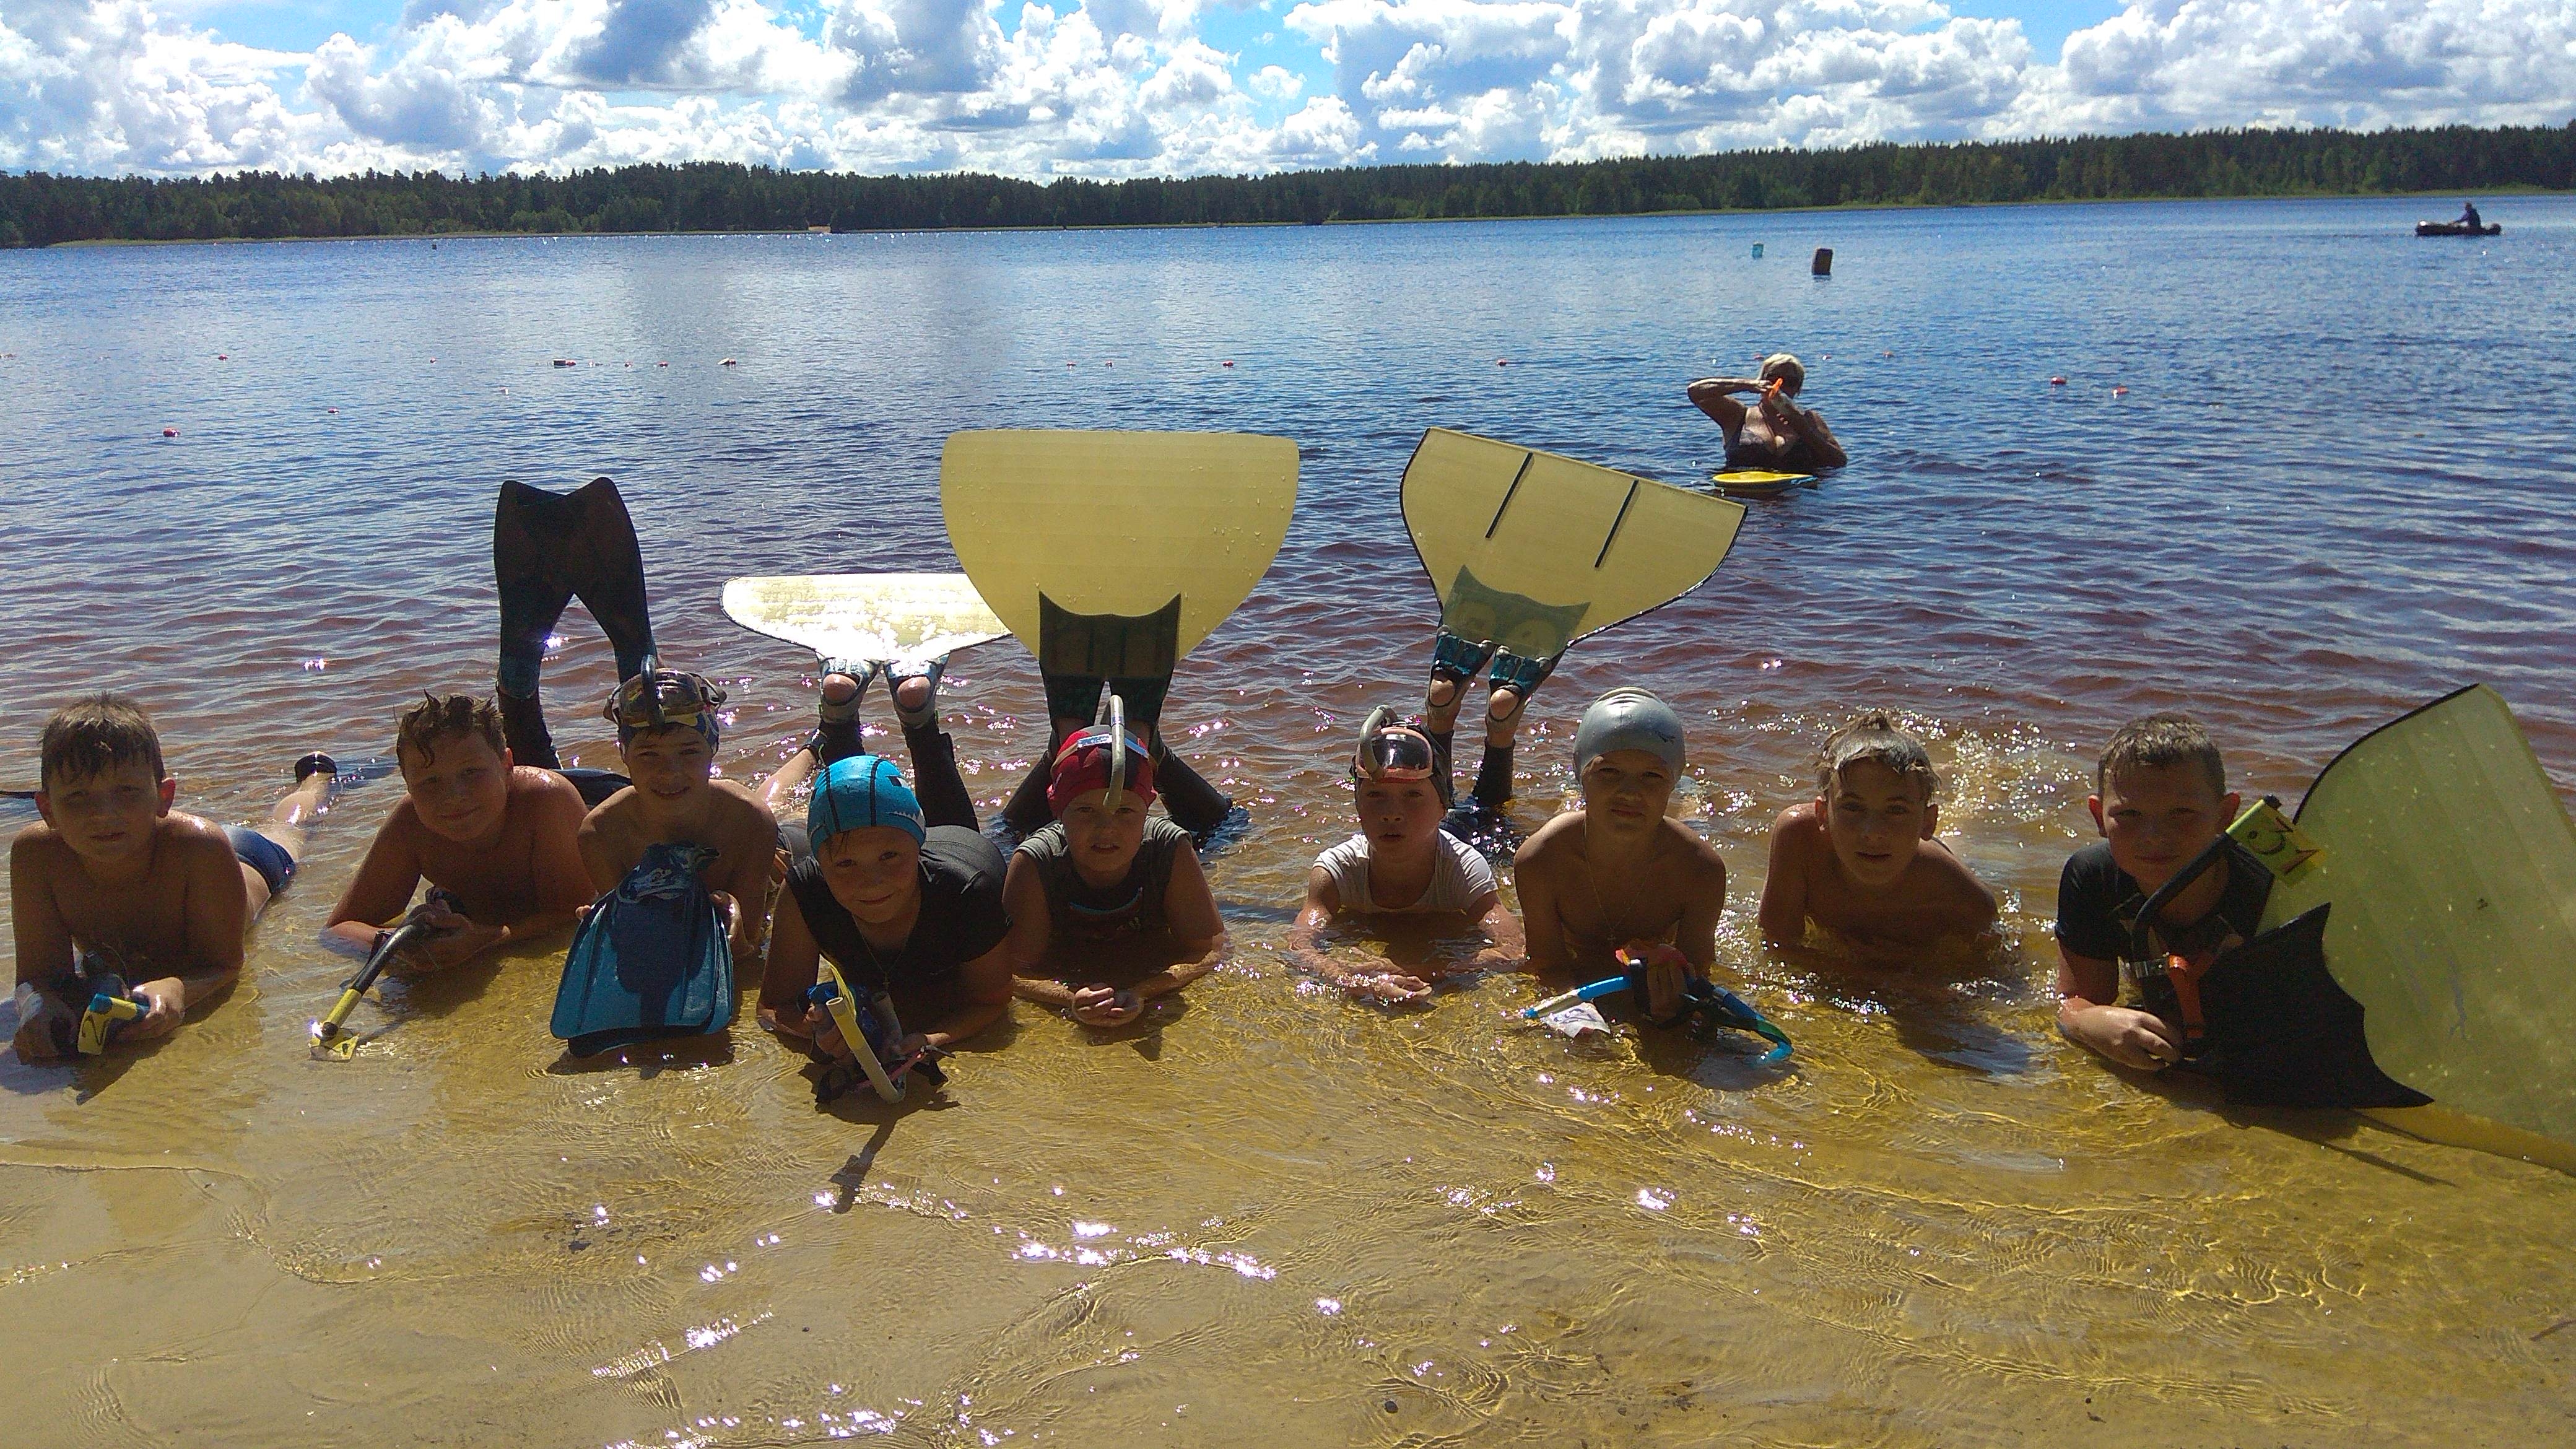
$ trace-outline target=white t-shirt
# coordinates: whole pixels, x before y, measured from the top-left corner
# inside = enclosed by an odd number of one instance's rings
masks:
[[[1404,907],[1382,907],[1371,897],[1369,879],[1370,849],[1366,837],[1358,835],[1319,854],[1314,864],[1332,876],[1342,909],[1365,913],[1469,912],[1479,900],[1497,891],[1496,879],[1484,858],[1470,846],[1443,830],[1437,837],[1443,848],[1437,855],[1431,880],[1419,899]]]

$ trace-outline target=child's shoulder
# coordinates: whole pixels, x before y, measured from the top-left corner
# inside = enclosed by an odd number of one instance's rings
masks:
[[[1802,801],[1781,811],[1773,823],[1772,842],[1774,851],[1801,848],[1826,840],[1826,824],[1815,801]]]
[[[560,805],[567,803],[587,813],[578,787],[567,777],[553,770],[530,766],[514,766],[510,773],[509,788],[511,805],[515,806],[523,804]],[[406,795],[397,808],[408,806],[410,798]]]
[[[775,816],[758,795],[747,788],[730,780],[711,781],[718,819],[728,828],[756,828],[775,831]]]
[[[1664,843],[1667,851],[1687,861],[1694,870],[1701,871],[1713,869],[1722,874],[1724,869],[1723,862],[1714,844],[1681,820],[1667,816],[1662,822]]]

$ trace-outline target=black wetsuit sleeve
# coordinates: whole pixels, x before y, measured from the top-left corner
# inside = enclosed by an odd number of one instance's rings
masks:
[[[2122,874],[2111,860],[2108,844],[2097,844],[2077,851],[2069,858],[2061,874],[2056,931],[2059,942],[2071,954],[2098,960],[2119,962],[2129,952],[2129,933],[2114,914],[2122,893]]]
[[[1011,921],[1002,901],[1006,862],[997,847],[974,831],[960,827],[934,827],[924,845],[925,905],[934,898],[945,920],[946,953],[955,958],[946,965],[961,966],[990,952],[1008,935]]]

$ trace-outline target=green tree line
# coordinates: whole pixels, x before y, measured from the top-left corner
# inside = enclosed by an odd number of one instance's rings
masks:
[[[876,176],[712,163],[631,166],[552,175],[370,172],[326,178],[255,172],[179,179],[0,175],[0,246],[43,246],[72,241],[384,236],[467,232],[630,233],[799,229],[871,230],[1256,223],[1628,214],[1678,211],[2108,199],[2352,195],[2507,188],[2576,189],[2576,121],[2565,127],[2450,127],[2378,131],[2246,130],[1993,142],[1867,145],[1820,151],[1786,149],[1586,162],[1392,166],[1176,179],[1025,181],[971,173]]]

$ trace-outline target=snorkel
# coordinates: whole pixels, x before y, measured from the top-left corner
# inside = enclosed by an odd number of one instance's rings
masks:
[[[1777,1065],[1792,1056],[1793,1045],[1786,1033],[1736,994],[1694,974],[1685,973],[1682,1007],[1671,1016],[1647,1023],[1661,1029],[1688,1020],[1692,1036],[1705,1041],[1717,1027],[1725,1027],[1754,1034],[1775,1044],[1759,1058],[1760,1065]],[[1614,955],[1623,972],[1543,1001],[1519,1012],[1523,1020],[1534,1020],[1575,1005],[1622,992],[1633,992],[1640,1001],[1646,999],[1647,959],[1624,948]]]
[[[903,1039],[903,1030],[889,994],[880,989],[866,1002],[858,997],[836,965],[826,957],[819,962],[821,979],[804,994],[807,1004],[825,1010],[852,1054],[853,1062],[840,1061],[816,1044],[808,1048],[825,1069],[815,1081],[815,1101],[818,1109],[850,1090],[862,1072],[881,1101],[899,1102],[907,1092],[909,1075],[916,1070],[936,1087],[945,1085],[946,1074],[930,1057],[945,1054],[930,1046],[897,1058],[892,1049]]]

